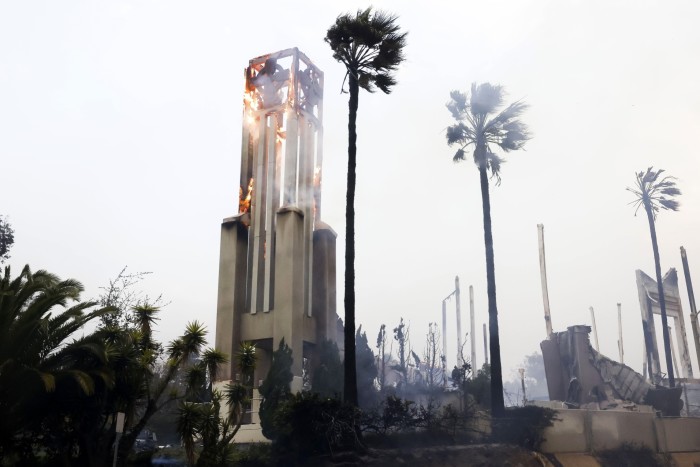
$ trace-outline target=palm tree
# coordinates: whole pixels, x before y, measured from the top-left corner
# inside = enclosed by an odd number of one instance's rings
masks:
[[[61,280],[56,276],[42,270],[32,273],[27,265],[18,276],[13,279],[8,265],[0,282],[0,453],[5,442],[12,444],[14,436],[63,411],[75,401],[95,394],[99,388],[111,387],[115,381],[108,365],[108,352],[101,340],[94,334],[71,340],[71,336],[91,320],[112,311],[111,306],[94,310],[95,302],[79,302],[83,286],[76,280]]]
[[[454,91],[450,93],[451,99],[447,106],[457,123],[447,128],[447,141],[450,146],[458,145],[459,149],[455,153],[453,160],[459,162],[466,159],[466,150],[473,146],[473,159],[479,171],[482,201],[487,280],[491,366],[492,373],[491,380],[492,412],[496,417],[504,412],[503,387],[500,352],[494,259],[488,174],[496,180],[496,185],[500,184],[500,170],[504,159],[492,151],[498,146],[505,152],[521,149],[529,137],[526,125],[522,122],[518,118],[527,107],[522,101],[514,102],[499,112],[504,100],[504,89],[500,86],[487,83],[479,84],[473,83],[469,94]]]
[[[635,195],[636,199],[629,204],[635,205],[635,215],[642,206],[646,212],[650,231],[655,264],[655,269],[662,323],[665,356],[670,387],[675,387],[675,382],[670,341],[668,331],[665,298],[663,290],[660,261],[655,224],[656,216],[660,210],[678,211],[679,203],[673,198],[681,194],[680,190],[676,187],[675,178],[670,176],[662,176],[663,169],[655,170],[650,166],[646,171],[636,173],[635,187],[626,189]]]
[[[345,350],[344,394],[345,400],[357,406],[356,360],[355,353],[355,271],[354,267],[355,253],[354,239],[355,233],[355,214],[354,207],[356,176],[356,121],[360,86],[369,92],[374,92],[375,87],[388,94],[396,83],[394,73],[404,58],[403,51],[406,41],[406,33],[402,33],[396,23],[397,17],[381,11],[373,12],[370,7],[365,10],[358,10],[355,15],[347,14],[338,16],[334,24],[328,30],[325,39],[333,51],[333,57],[345,65],[349,94],[348,161],[346,212],[345,294],[344,298],[345,316],[344,340]]]

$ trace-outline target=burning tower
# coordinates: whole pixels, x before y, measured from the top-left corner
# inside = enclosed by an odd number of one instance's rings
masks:
[[[293,390],[301,390],[303,362],[308,359],[313,360],[313,348],[323,339],[337,340],[336,287],[336,233],[321,221],[322,116],[323,74],[299,49],[294,48],[252,59],[245,71],[245,84],[242,137],[239,206],[237,215],[222,220],[221,235],[216,340],[216,348],[231,355],[231,363],[220,371],[223,382],[237,379],[235,360],[241,341],[254,342],[258,350],[258,359],[254,377],[256,384],[264,378],[269,368],[272,353],[283,339],[293,352]]]

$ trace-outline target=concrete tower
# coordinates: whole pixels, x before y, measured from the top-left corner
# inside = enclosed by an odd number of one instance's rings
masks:
[[[256,343],[258,360],[254,378],[256,387],[268,372],[272,352],[283,338],[293,351],[293,390],[301,390],[305,360],[313,361],[315,345],[326,338],[337,341],[338,327],[336,308],[336,233],[321,221],[322,117],[323,73],[298,49],[294,48],[252,59],[245,71],[245,81],[241,157],[240,198],[237,215],[222,220],[216,334],[216,348],[231,355],[231,363],[220,371],[223,382],[237,379],[236,355],[243,340]]]

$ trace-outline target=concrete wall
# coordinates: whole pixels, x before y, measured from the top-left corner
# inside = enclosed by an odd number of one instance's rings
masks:
[[[542,446],[542,451],[547,453],[588,452],[619,448],[624,443],[640,444],[661,452],[681,452],[700,451],[700,418],[677,418],[673,417],[661,418],[652,413],[609,411],[568,410],[557,410],[557,419],[552,427],[546,429],[544,435],[546,440]]]

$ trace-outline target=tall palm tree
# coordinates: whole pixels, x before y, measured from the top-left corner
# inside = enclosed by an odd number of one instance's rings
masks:
[[[635,186],[627,189],[635,195],[636,199],[629,204],[635,205],[635,216],[639,208],[643,207],[647,215],[651,238],[654,257],[657,286],[661,314],[665,356],[670,387],[675,387],[675,382],[667,320],[666,308],[661,271],[660,261],[655,224],[656,216],[660,210],[678,211],[679,203],[673,198],[681,194],[680,190],[676,187],[675,178],[670,176],[662,176],[664,169],[655,170],[650,166],[646,171],[636,172]]]
[[[344,298],[345,316],[344,342],[345,348],[344,399],[357,406],[357,396],[355,340],[355,270],[354,266],[355,254],[354,238],[355,234],[355,215],[354,206],[356,179],[356,120],[360,87],[372,93],[377,88],[388,95],[396,82],[394,75],[399,65],[404,59],[403,51],[406,41],[406,32],[402,33],[396,23],[397,17],[381,11],[373,12],[370,7],[365,10],[358,10],[355,15],[347,14],[338,16],[334,25],[329,28],[325,40],[333,51],[333,57],[346,66],[349,96],[348,147],[348,164],[346,210],[345,294]]]
[[[500,170],[504,159],[492,151],[498,147],[505,152],[521,149],[529,137],[526,125],[518,118],[528,106],[522,102],[518,101],[501,110],[504,102],[504,89],[500,86],[487,83],[478,84],[473,83],[469,94],[453,90],[447,107],[457,122],[447,129],[447,141],[450,146],[456,145],[459,147],[453,158],[456,163],[467,159],[466,151],[471,148],[474,162],[479,170],[482,201],[487,280],[491,366],[491,380],[492,414],[498,416],[503,414],[504,406],[496,289],[489,186],[489,173],[500,185]]]

